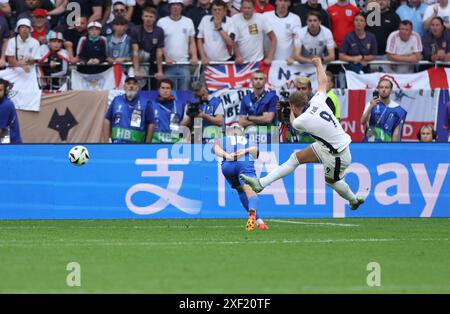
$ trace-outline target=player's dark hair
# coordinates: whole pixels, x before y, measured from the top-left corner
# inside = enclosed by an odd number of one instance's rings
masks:
[[[116,18],[112,21],[112,25],[128,25],[128,20],[124,17],[120,16]]]
[[[165,83],[170,85],[171,89],[173,89],[174,85],[174,84],[172,80],[167,78],[164,78],[160,80],[158,84],[158,89],[160,88],[163,83]]]
[[[308,96],[307,96],[299,91],[293,91],[289,96],[289,101],[290,105],[295,107],[298,108],[304,107],[308,102],[309,101]]]
[[[228,6],[227,7],[227,3],[226,3],[222,0],[214,0],[211,4],[211,9],[214,6],[222,7],[226,10]]]
[[[152,6],[147,6],[142,9],[142,14],[144,14],[144,12],[152,14],[156,16],[157,16],[157,10]]]
[[[433,22],[433,20],[439,20],[442,26],[444,25],[444,21],[441,17],[437,16],[433,18],[432,18],[431,22]]]

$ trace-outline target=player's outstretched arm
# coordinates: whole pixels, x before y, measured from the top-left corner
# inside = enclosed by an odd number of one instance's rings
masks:
[[[327,87],[327,79],[325,71],[323,67],[322,62],[320,58],[314,57],[312,60],[312,62],[316,68],[317,77],[318,83],[318,87],[317,91],[326,93]]]

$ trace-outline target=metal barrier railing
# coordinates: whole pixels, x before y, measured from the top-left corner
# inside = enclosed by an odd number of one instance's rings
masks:
[[[40,87],[50,92],[59,90],[59,86],[66,84],[67,90],[71,90],[72,85],[71,78],[71,71],[75,69],[79,66],[100,66],[115,65],[108,63],[103,63],[95,65],[90,65],[78,63],[71,63],[68,68],[67,75],[58,77],[44,76],[38,75],[38,82]],[[435,62],[425,61],[420,61],[416,63],[401,62],[397,62],[386,60],[375,60],[368,62],[368,65],[389,65],[432,66],[436,67],[443,66],[450,66],[450,62],[445,62],[439,61]],[[189,79],[194,80],[199,78],[202,72],[203,66],[199,60],[198,65],[193,65],[189,62],[177,62],[170,65],[163,61],[163,65],[168,66],[187,65],[191,66]],[[152,86],[152,82],[155,78],[155,76],[150,74],[142,77],[141,82],[141,86],[149,89],[155,85]],[[350,64],[349,62],[337,60],[325,64],[328,65],[335,65],[342,66]],[[174,89],[178,89],[178,79],[186,79],[185,77],[177,75],[170,75],[170,77],[175,78],[174,83]],[[235,64],[234,60],[224,62],[211,62],[207,65],[220,65]],[[133,67],[133,62],[119,63],[126,71]],[[55,79],[60,81],[56,84],[52,84],[48,89],[48,85],[46,82],[50,80],[54,81]],[[151,63],[141,63],[139,67],[149,67]],[[335,74],[335,82],[338,80],[337,76]],[[294,64],[299,64],[298,62],[294,62]],[[40,66],[37,63],[36,66]]]

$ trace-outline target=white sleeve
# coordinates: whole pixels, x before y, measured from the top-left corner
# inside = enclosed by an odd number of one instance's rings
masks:
[[[204,16],[201,20],[201,21],[198,27],[198,31],[197,38],[204,38],[204,32],[205,18],[208,16]]]
[[[314,104],[318,106],[327,106],[326,103],[326,101],[327,97],[326,92],[322,92],[318,91],[312,98],[310,101],[311,106],[312,105]]]
[[[394,33],[396,33],[396,31],[393,31],[388,37],[386,45],[386,53],[393,54],[395,54],[395,43],[393,42],[394,38]]]
[[[189,37],[191,37],[195,38],[195,28],[193,22],[190,18],[187,18],[188,22],[187,25],[188,23],[188,33]]]
[[[427,7],[424,13],[424,15],[422,19],[422,23],[423,22],[428,19],[428,18],[432,16],[434,7],[434,5],[431,5]]]
[[[35,39],[35,44],[33,46],[32,54],[32,58],[35,60],[39,60],[41,59],[40,50],[40,45],[38,41],[36,40]]]
[[[326,30],[326,45],[328,49],[335,48],[336,46],[333,37],[332,32],[327,28],[323,26]]]
[[[13,37],[8,40],[7,47],[5,54],[5,56],[15,56],[15,37]]]
[[[294,129],[295,129],[301,133],[302,133],[306,132],[306,128],[305,124],[306,122],[305,115],[303,114],[298,117],[294,119],[293,124]]]
[[[273,29],[271,25],[270,20],[265,16],[263,14],[255,13],[260,15],[260,19],[262,24],[262,28],[264,32],[266,35],[271,32],[273,31]]]

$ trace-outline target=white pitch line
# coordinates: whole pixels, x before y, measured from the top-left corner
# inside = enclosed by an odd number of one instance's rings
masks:
[[[286,220],[270,219],[266,219],[266,220],[271,222],[288,223],[294,224],[311,225],[328,225],[333,226],[352,227],[357,227],[361,225],[352,224],[348,224],[330,223],[310,222],[292,221]]]
[[[42,241],[38,244],[33,240],[22,240],[0,241],[0,247],[36,247],[37,245],[41,247],[66,246],[76,247],[91,246],[159,246],[178,245],[182,246],[193,245],[197,246],[206,245],[243,245],[280,244],[308,244],[323,243],[327,244],[340,243],[369,242],[389,242],[412,241],[434,241],[432,242],[448,241],[448,238],[411,238],[407,239],[389,238],[364,238],[344,239],[314,239],[292,240],[280,240],[258,241],[205,241],[202,239],[195,239],[189,242],[183,241],[163,241],[159,242],[133,241],[114,241],[99,239],[67,240],[61,239],[53,241]]]

